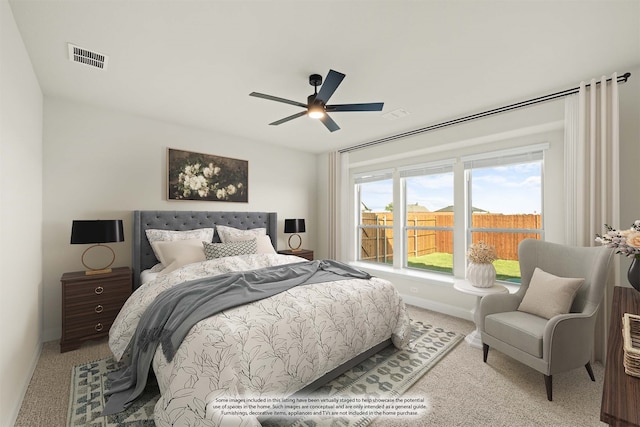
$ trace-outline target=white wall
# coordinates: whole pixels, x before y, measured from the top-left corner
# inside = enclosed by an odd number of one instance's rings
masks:
[[[618,227],[627,228],[636,220],[640,219],[640,189],[638,184],[640,180],[638,173],[640,162],[640,66],[633,69],[620,71],[631,71],[631,77],[627,83],[619,86],[620,109],[620,139],[621,149],[620,158],[621,204],[620,209],[621,223]],[[620,261],[620,278],[622,286],[629,286],[626,276],[631,260],[623,257],[619,257]]]
[[[2,343],[0,353],[0,426],[13,425],[40,352],[41,344],[40,338],[42,314],[42,266],[42,107],[43,103],[41,91],[9,6],[6,0],[1,0],[0,5],[0,214],[0,269],[2,273],[0,287],[0,326]]]
[[[313,247],[315,241],[316,207],[315,189],[316,173],[315,155],[267,145],[213,132],[191,128],[63,100],[44,97],[44,219],[43,223],[44,341],[58,339],[61,334],[61,311],[60,278],[63,272],[83,270],[81,256],[87,245],[69,245],[71,225],[73,219],[124,219],[125,242],[109,245],[116,253],[115,266],[131,266],[132,211],[152,209],[166,210],[274,211],[278,213],[279,230],[282,234],[284,218],[306,218],[308,231],[303,235],[305,247]],[[166,196],[166,157],[167,147],[246,160],[249,164],[249,203],[187,201],[167,201]],[[285,235],[279,234],[279,249],[286,248]]]

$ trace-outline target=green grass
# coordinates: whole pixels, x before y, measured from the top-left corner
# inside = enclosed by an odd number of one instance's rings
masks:
[[[453,255],[446,253],[434,253],[417,257],[409,257],[407,261],[409,267],[414,268],[425,269],[433,271],[452,273],[453,271]]]
[[[408,267],[433,271],[444,272],[452,274],[453,270],[453,255],[446,253],[434,253],[417,257],[408,257]],[[510,260],[497,260],[493,263],[496,269],[496,276],[497,280],[509,281],[516,283],[520,283],[520,271],[518,261]]]

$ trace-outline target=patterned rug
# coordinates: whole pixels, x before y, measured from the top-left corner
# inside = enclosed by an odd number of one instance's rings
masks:
[[[464,336],[419,322],[412,322],[412,344],[408,350],[400,350],[390,346],[356,366],[328,384],[308,395],[309,400],[317,402],[329,415],[306,416],[301,418],[287,417],[259,418],[263,427],[308,427],[324,425],[351,427],[364,427],[378,415],[392,416],[415,415],[429,407],[427,402],[418,397],[398,398],[411,386],[462,340]],[[97,361],[75,366],[72,371],[72,378],[68,419],[68,427],[86,426],[97,427],[135,427],[154,426],[153,411],[159,395],[157,384],[150,381],[141,397],[124,412],[104,417],[100,416],[105,403],[104,390],[108,388],[107,373],[120,369],[122,365],[111,358],[106,358]],[[293,407],[299,407],[299,400]],[[292,404],[290,400],[284,404]]]

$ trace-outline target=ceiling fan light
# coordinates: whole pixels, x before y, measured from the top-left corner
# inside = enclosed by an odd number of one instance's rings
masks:
[[[310,118],[319,119],[323,117],[325,113],[324,114],[324,109],[319,105],[315,105],[317,106],[313,106],[308,109],[308,115]]]

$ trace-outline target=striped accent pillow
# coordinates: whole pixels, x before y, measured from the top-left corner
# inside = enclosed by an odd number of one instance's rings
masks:
[[[219,258],[257,253],[257,248],[256,239],[240,241],[225,243],[215,243],[203,242],[204,250],[207,261],[208,260]]]

